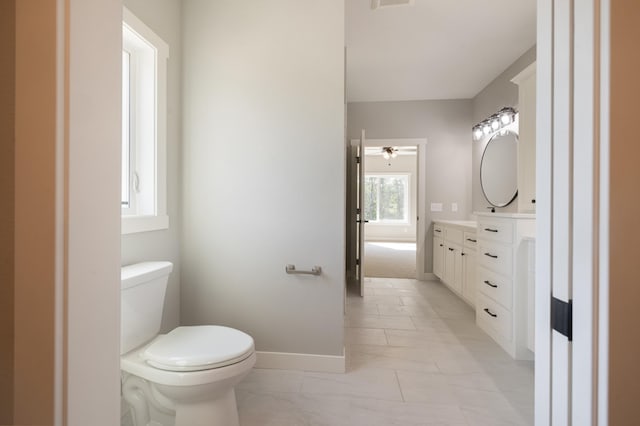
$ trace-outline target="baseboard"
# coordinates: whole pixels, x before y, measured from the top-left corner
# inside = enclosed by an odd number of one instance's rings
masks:
[[[431,273],[423,273],[419,278],[420,281],[430,281],[439,280],[439,279],[435,274]]]
[[[345,355],[339,356],[310,354],[292,353],[272,352],[256,351],[257,359],[255,368],[296,370],[316,372],[343,373],[346,371],[345,364]]]

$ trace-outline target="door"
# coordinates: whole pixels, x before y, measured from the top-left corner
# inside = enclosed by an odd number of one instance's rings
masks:
[[[365,218],[364,203],[364,184],[365,180],[364,171],[365,153],[364,149],[365,139],[365,130],[361,130],[361,137],[356,148],[356,220],[357,224],[356,229],[356,240],[357,244],[356,253],[356,280],[359,287],[360,295],[364,296],[365,262],[365,225],[368,221]]]
[[[461,254],[462,258],[463,280],[463,285],[462,294],[471,304],[475,306],[476,266],[476,253],[472,251],[463,251]]]
[[[444,268],[444,242],[442,237],[434,236],[433,239],[433,273],[440,279],[444,280],[444,274],[443,276]]]
[[[606,253],[607,227],[597,210],[606,212],[607,183],[605,174],[599,172],[607,157],[608,137],[603,129],[607,119],[608,85],[606,69],[608,2],[597,0],[578,2],[571,0],[538,0],[537,82],[537,159],[536,171],[537,205],[535,349],[536,353],[535,425],[539,426],[554,425],[594,425],[606,417],[606,380],[597,380],[606,374],[606,365],[599,356],[601,348],[606,347],[605,320],[597,315],[604,302],[598,299],[599,292],[607,280],[599,280],[598,272],[606,268],[606,256],[600,258],[599,253]]]

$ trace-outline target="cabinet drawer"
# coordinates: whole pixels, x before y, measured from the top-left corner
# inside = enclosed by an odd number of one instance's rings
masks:
[[[483,326],[489,328],[499,335],[506,341],[511,341],[512,337],[512,315],[510,310],[507,310],[497,303],[482,293],[477,293],[476,311],[477,321]]]
[[[481,240],[478,244],[478,264],[490,270],[510,277],[512,273],[512,260],[513,256],[511,247],[496,243],[486,242]]]
[[[445,227],[444,230],[444,236],[445,240],[455,244],[462,245],[463,243],[463,231],[455,228]]]
[[[482,219],[478,221],[478,236],[482,239],[507,243],[512,243],[513,239],[513,225],[510,221],[506,222],[500,221],[493,219]]]
[[[477,236],[475,232],[473,232],[465,231],[463,235],[464,241],[463,243],[465,248],[475,249],[477,245]]]
[[[511,280],[493,272],[483,267],[477,267],[477,289],[485,295],[498,302],[505,308],[509,310],[512,310],[512,297],[513,285]]]

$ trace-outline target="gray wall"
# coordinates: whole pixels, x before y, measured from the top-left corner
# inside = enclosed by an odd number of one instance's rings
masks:
[[[536,60],[536,51],[535,46],[526,52],[485,88],[472,100],[472,109],[473,125],[480,122],[495,113],[503,107],[507,106],[518,107],[518,86],[510,81],[528,66]],[[484,211],[489,204],[484,197],[480,183],[480,164],[484,148],[488,140],[484,137],[481,141],[473,142],[473,193],[473,212]],[[497,211],[510,212],[517,212],[517,199],[505,208],[496,208]],[[467,138],[471,141],[471,129]]]
[[[166,295],[162,327],[163,333],[179,325],[180,315],[180,254],[179,245],[181,216],[180,177],[181,153],[181,48],[181,0],[124,0],[124,5],[169,45],[169,53],[167,81],[168,89],[167,98],[167,208],[170,224],[169,229],[165,230],[131,234],[122,236],[122,265],[153,260],[166,260],[174,263],[174,271],[170,277]]]
[[[184,110],[182,321],[185,325],[214,323],[238,328],[254,336],[258,351],[343,355],[344,239],[345,180],[344,143],[344,1],[280,0],[247,3],[234,1],[185,0],[184,4]],[[283,268],[289,262],[304,270],[320,264],[324,272],[320,277],[287,275]]]
[[[437,100],[433,101],[380,102],[352,103],[348,104],[348,139],[359,139],[361,129],[365,129],[367,139],[408,138],[426,138],[426,165],[418,171],[424,183],[418,196],[421,203],[426,205],[426,217],[419,219],[426,221],[427,234],[419,237],[418,244],[425,244],[425,272],[432,272],[432,219],[467,219],[471,212],[471,138],[472,106],[470,100]],[[443,203],[444,210],[440,212],[430,212],[430,203]],[[458,212],[451,212],[451,202],[457,202]]]

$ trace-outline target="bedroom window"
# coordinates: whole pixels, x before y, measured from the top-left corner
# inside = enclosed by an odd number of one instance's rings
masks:
[[[409,223],[409,174],[365,174],[365,189],[364,196],[365,218],[372,223],[385,224],[401,224],[405,225]]]

